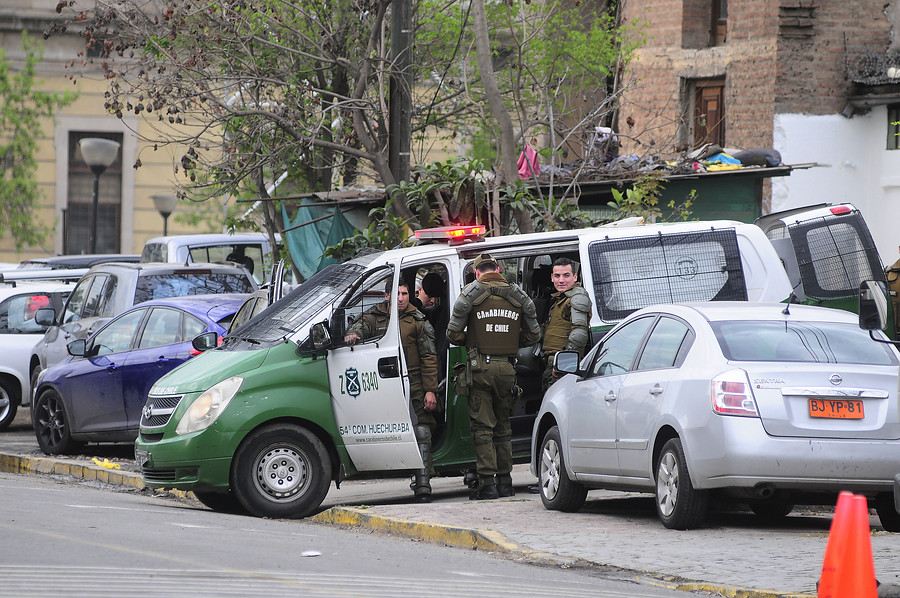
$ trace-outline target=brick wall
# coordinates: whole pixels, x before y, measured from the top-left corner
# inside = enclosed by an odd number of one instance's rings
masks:
[[[876,52],[887,52],[891,41],[891,28],[885,13],[885,7],[890,3],[879,0],[816,0],[814,8],[809,8],[810,2],[790,2],[783,0],[777,18],[780,32],[777,59],[778,66],[776,107],[777,113],[798,113],[822,115],[839,113],[844,108],[851,85],[845,74],[845,57],[853,48],[864,47]]]
[[[726,146],[739,148],[772,147],[772,123],[776,113],[836,114],[843,110],[850,87],[845,75],[844,61],[848,46],[864,45],[880,53],[889,49],[891,28],[884,11],[890,12],[892,3],[878,0],[730,0],[728,4],[728,34],[726,44],[708,48],[710,0],[629,0],[624,6],[624,17],[629,21],[645,20],[648,41],[630,66],[632,81],[621,102],[619,126],[623,133],[623,150],[639,154],[668,155],[691,141],[686,116],[691,103],[690,80],[700,78],[725,77]],[[629,116],[634,125],[625,124]]]

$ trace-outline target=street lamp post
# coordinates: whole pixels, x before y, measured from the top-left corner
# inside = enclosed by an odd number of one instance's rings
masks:
[[[90,218],[90,253],[96,254],[99,193],[99,177],[116,159],[120,145],[117,141],[101,138],[83,138],[78,141],[84,161],[89,167],[94,176],[93,185],[92,208]]]
[[[163,218],[164,223],[163,230],[163,236],[167,236],[167,220],[169,216],[175,209],[177,205],[177,199],[176,195],[165,193],[151,195],[155,208]]]

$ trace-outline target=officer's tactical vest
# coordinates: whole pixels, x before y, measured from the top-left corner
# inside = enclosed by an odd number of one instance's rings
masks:
[[[545,352],[557,352],[562,350],[567,345],[569,338],[569,334],[573,327],[570,321],[570,312],[571,300],[567,295],[562,295],[553,305],[549,312],[548,325],[545,327],[542,347]]]
[[[506,298],[511,287],[485,287],[485,293],[471,301],[473,305],[467,326],[468,346],[475,346],[481,354],[509,356],[517,354],[521,326],[522,310]]]

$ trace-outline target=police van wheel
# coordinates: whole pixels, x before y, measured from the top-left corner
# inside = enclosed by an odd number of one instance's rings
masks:
[[[238,449],[233,463],[231,487],[240,504],[250,513],[259,517],[282,518],[298,518],[307,516],[320,505],[327,493],[330,483],[331,459],[326,447],[314,434],[300,426],[292,424],[276,424],[257,431],[250,435]]]
[[[584,505],[588,490],[582,485],[570,479],[566,471],[559,430],[555,425],[545,435],[541,444],[538,470],[541,501],[546,509],[567,512],[576,512]]]
[[[231,492],[226,493],[216,492],[202,492],[194,491],[194,495],[201,504],[216,512],[234,514],[246,514],[247,512]]]

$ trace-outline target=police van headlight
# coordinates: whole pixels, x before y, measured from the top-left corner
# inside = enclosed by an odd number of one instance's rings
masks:
[[[191,405],[176,427],[176,434],[186,434],[203,430],[212,425],[237,393],[243,381],[243,377],[231,377],[213,386],[199,396]]]

